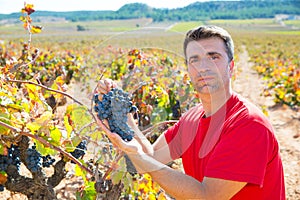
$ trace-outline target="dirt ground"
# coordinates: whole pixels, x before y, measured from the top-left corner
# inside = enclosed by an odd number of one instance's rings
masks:
[[[260,95],[264,87],[264,83],[262,80],[251,67],[252,66],[249,62],[249,56],[245,50],[239,57],[239,60],[236,64],[236,79],[233,83],[233,87],[235,91],[241,94],[258,106],[264,109],[268,115],[275,130],[275,133],[279,143],[281,156],[283,163],[285,176],[286,190],[286,194],[287,200],[300,200],[300,113],[285,106],[280,106],[274,105],[272,99],[264,97]],[[76,188],[80,187],[80,182],[70,182],[75,179],[72,175],[68,175],[66,179],[56,188],[56,192],[60,192],[60,199],[73,199]],[[0,200],[15,199],[19,200],[26,199],[23,195],[13,194],[5,190],[4,192],[0,193]],[[88,104],[90,100],[84,99],[88,95],[82,95],[76,98]]]
[[[274,104],[271,98],[267,98],[260,95],[265,85],[262,79],[258,77],[257,73],[252,69],[252,65],[249,61],[249,57],[246,50],[240,55],[239,60],[236,64],[236,79],[233,84],[233,89],[266,111],[275,130],[275,134],[278,140],[284,170],[286,189],[286,194],[287,200],[300,200],[300,113],[285,106],[279,106]]]

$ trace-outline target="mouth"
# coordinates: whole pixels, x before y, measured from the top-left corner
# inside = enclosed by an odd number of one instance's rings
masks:
[[[214,79],[212,76],[203,76],[205,77],[200,77],[196,80],[199,82],[207,82]]]

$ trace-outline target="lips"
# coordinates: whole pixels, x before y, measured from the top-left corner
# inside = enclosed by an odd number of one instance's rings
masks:
[[[206,77],[201,77],[197,80],[200,82],[206,82],[211,80],[214,79],[212,76],[204,76]]]

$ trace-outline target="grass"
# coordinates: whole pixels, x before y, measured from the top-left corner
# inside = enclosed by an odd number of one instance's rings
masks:
[[[300,28],[300,20],[285,20],[284,22],[283,20],[284,24],[285,24],[289,26],[291,26]]]
[[[195,21],[191,21],[193,22],[180,22],[175,24],[170,30],[170,31],[179,32],[184,32],[188,31],[188,30],[198,26],[203,25],[203,22]]]

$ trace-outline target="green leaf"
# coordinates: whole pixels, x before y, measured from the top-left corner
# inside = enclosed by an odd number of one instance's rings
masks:
[[[127,172],[125,159],[123,158],[118,162],[119,166],[116,170],[112,171],[111,175],[111,179],[113,183],[113,184],[117,184],[122,180],[125,175],[126,171]]]
[[[4,151],[5,149],[3,145],[0,145],[0,155],[3,155],[4,153]]]
[[[86,171],[83,171],[76,163],[75,168],[75,175],[83,178],[84,182],[87,182],[86,175]]]
[[[118,170],[116,170],[112,172],[111,175],[111,179],[113,183],[114,184],[118,184],[122,179],[124,175],[124,171]]]
[[[73,130],[72,126],[69,124],[69,121],[67,116],[64,116],[64,123],[67,133],[67,138],[70,138],[71,136],[71,134]]]
[[[97,195],[96,191],[94,186],[95,182],[87,182],[85,185],[85,187],[83,191],[81,192],[76,192],[76,199],[79,200],[95,200]]]
[[[92,133],[88,136],[93,140],[96,141],[100,141],[102,139],[102,135],[100,131],[96,131]]]
[[[43,146],[45,145],[41,143],[37,140],[35,140],[36,148],[37,151],[41,153],[42,156],[48,155],[52,155],[53,156],[57,154],[57,151],[51,148]]]
[[[11,122],[9,114],[4,113],[0,113],[0,121],[8,125],[12,125]],[[10,131],[11,130],[5,127],[0,125],[0,131],[1,135],[4,134],[8,134]]]
[[[128,172],[125,177],[122,179],[122,183],[124,184],[124,189],[127,190],[133,183],[132,177]]]
[[[50,135],[52,140],[51,143],[55,145],[59,145],[58,146],[60,145],[60,141],[62,137],[62,133],[60,131],[57,127],[52,128],[54,129],[50,129]]]
[[[74,104],[67,106],[67,114],[70,114],[71,116],[71,118],[77,129],[79,129],[88,124],[92,121],[92,118],[88,111],[87,107],[83,106],[79,106],[75,104]],[[81,134],[85,134],[87,132],[83,131],[82,130]]]
[[[31,132],[34,132],[40,129],[41,127],[41,125],[36,122],[29,122],[31,123],[27,123],[26,126]]]

